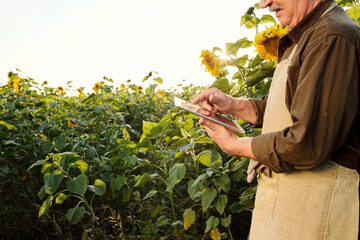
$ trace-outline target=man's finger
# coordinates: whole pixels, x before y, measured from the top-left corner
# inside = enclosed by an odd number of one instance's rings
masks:
[[[216,113],[216,109],[212,106],[211,106],[209,102],[205,101],[202,101],[201,104],[201,108],[202,108],[210,112],[214,112],[215,111]]]
[[[205,109],[201,107],[197,112],[204,115],[209,116],[213,115],[212,112]]]
[[[207,101],[208,101],[209,93],[206,89],[205,91],[204,91],[197,96],[191,103],[192,104],[196,104],[200,102]]]
[[[216,126],[214,125],[216,124],[211,121],[204,118],[200,118],[199,122],[202,126],[203,125],[213,131],[214,131]]]
[[[221,104],[223,100],[221,98],[214,94],[211,94],[209,97],[209,101],[215,105],[219,105]]]
[[[200,101],[201,96],[199,95],[193,100],[192,100],[191,104],[196,104],[200,102],[201,100]]]
[[[253,173],[253,172],[258,165],[260,165],[260,163],[255,160],[251,159],[250,160],[248,167],[247,172],[248,175],[252,173]]]

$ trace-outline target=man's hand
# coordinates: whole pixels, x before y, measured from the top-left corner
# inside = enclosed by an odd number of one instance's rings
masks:
[[[234,134],[233,131],[221,125],[215,123],[211,121],[204,118],[199,119],[199,123],[203,125],[208,134],[218,145],[223,151],[233,155],[243,156],[244,157],[255,158],[251,148],[251,144],[252,138],[241,138]],[[221,121],[225,121],[220,115],[216,115],[211,117]]]
[[[236,100],[233,98],[225,94],[216,88],[210,88],[212,89],[205,90],[198,95],[192,102],[192,104],[196,104],[200,102],[202,110],[202,114],[210,116],[212,116],[217,112],[225,114],[229,113],[234,110],[233,106]]]
[[[201,113],[205,115],[213,117],[216,112],[223,114],[230,114],[236,117],[248,122],[252,124],[256,122],[257,116],[254,108],[250,101],[240,98],[233,98],[225,94],[219,90],[215,88],[211,88],[203,91],[190,103],[194,104],[201,103],[201,109],[202,107]]]

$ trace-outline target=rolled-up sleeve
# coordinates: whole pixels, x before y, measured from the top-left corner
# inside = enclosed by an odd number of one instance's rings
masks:
[[[252,149],[257,161],[261,162],[275,172],[282,172],[294,169],[307,169],[314,168],[330,158],[343,144],[348,135],[357,113],[359,98],[359,72],[358,49],[347,38],[336,35],[330,35],[303,53],[298,78],[297,87],[293,97],[290,112],[293,121],[293,125],[280,131],[268,133],[255,137],[252,142]],[[256,109],[260,109],[260,104],[254,104]]]
[[[262,127],[263,122],[263,118],[266,106],[267,98],[269,96],[263,96],[261,99],[251,98],[249,100],[254,108],[256,113],[257,119],[255,123],[254,123],[252,127],[257,128]]]

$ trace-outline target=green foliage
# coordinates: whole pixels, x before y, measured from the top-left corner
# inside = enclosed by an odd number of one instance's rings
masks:
[[[22,78],[16,73],[9,73],[9,80],[19,79],[20,92],[15,93],[13,88],[7,85],[0,86],[0,175],[1,179],[0,218],[0,235],[7,238],[107,239],[210,239],[210,230],[217,228],[223,238],[236,239],[247,239],[256,189],[256,181],[251,184],[244,182],[249,159],[231,156],[221,151],[197,122],[197,116],[186,113],[174,107],[172,101],[173,95],[188,100],[199,94],[203,87],[185,86],[181,91],[161,92],[157,90],[164,80],[157,76],[157,72],[151,71],[142,81],[153,81],[146,90],[134,84],[125,84],[119,88],[114,87],[111,79],[103,78],[99,92],[77,97],[59,93],[46,86],[42,88],[31,78]],[[234,97],[261,97],[267,94],[277,62],[262,60],[260,56],[238,55],[239,49],[251,48],[251,40],[243,38],[227,45],[225,49],[213,48],[229,56],[226,60],[221,60],[221,73],[210,87],[216,87]],[[241,19],[241,25],[256,32],[259,24],[275,23],[270,15],[255,16],[258,5],[254,5]],[[353,6],[347,12],[358,22],[358,6],[352,1],[341,1],[342,5]],[[251,129],[249,124],[240,121],[248,136],[260,135],[261,129]]]

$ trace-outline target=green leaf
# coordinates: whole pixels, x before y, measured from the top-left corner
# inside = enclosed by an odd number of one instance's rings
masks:
[[[240,39],[234,43],[226,43],[226,54],[235,56],[236,58],[237,52],[238,52],[240,48],[246,48],[251,47],[252,43],[253,42],[249,41],[246,37],[241,39]]]
[[[13,130],[11,129],[16,130],[17,128],[17,127],[8,123],[4,121],[0,121],[0,125],[2,125],[6,127],[10,130]]]
[[[194,223],[196,219],[196,215],[195,211],[194,211],[191,209],[186,209],[183,214],[184,229],[186,230]]]
[[[71,164],[71,167],[77,168],[82,172],[80,173],[85,174],[87,171],[89,167],[89,166],[85,161],[81,160],[77,160],[76,162]]]
[[[38,217],[40,217],[47,212],[50,207],[52,204],[53,196],[48,196],[46,200],[42,203],[42,205],[39,210]]]
[[[160,216],[157,220],[157,225],[160,226],[170,225],[171,224],[171,220],[169,219],[164,215]]]
[[[190,118],[186,120],[184,124],[184,128],[189,131],[190,130],[194,127],[194,123],[193,119],[190,119]]]
[[[351,18],[356,22],[359,24],[360,18],[360,5],[358,4],[354,6],[347,10],[346,11],[347,13],[350,17]]]
[[[228,199],[227,195],[222,195],[218,197],[217,197],[215,201],[215,207],[221,216],[223,214],[228,201]]]
[[[146,182],[151,179],[151,178],[150,174],[146,173],[142,174],[140,178],[138,180],[134,186],[136,187],[140,187],[144,185],[145,185]]]
[[[226,229],[229,225],[230,226],[232,220],[232,216],[230,215],[226,218],[222,218],[221,221],[221,225],[225,227]]]
[[[207,177],[208,177],[210,176],[206,173],[201,174],[198,178],[197,176],[197,178],[193,183],[193,185],[197,185],[198,184],[205,179],[205,181]]]
[[[62,135],[55,137],[54,142],[54,147],[60,152],[62,151],[66,143],[66,136],[67,135],[63,134]]]
[[[118,191],[125,185],[126,181],[127,180],[125,176],[118,176],[115,178],[111,179],[110,184],[110,190],[111,188],[112,192],[115,192],[115,190],[119,190]]]
[[[56,169],[44,175],[45,191],[47,194],[51,195],[55,193],[61,183],[63,178],[63,174],[61,170],[60,169]]]
[[[65,193],[60,193],[56,198],[55,203],[58,204],[62,204],[67,198],[68,200],[68,195],[64,194]]]
[[[229,176],[226,174],[222,174],[219,176],[215,177],[215,182],[219,187],[220,185],[221,189],[228,193],[230,189],[231,183]]]
[[[77,153],[73,152],[63,152],[58,154],[61,156],[72,157],[80,157]]]
[[[74,178],[73,178],[67,181],[66,185],[69,191],[75,194],[77,194],[83,197],[86,191],[88,182],[88,178],[86,175],[82,174]]]
[[[180,129],[182,136],[186,139],[190,137],[190,136],[188,132],[188,131],[183,128]]]
[[[188,181],[188,189],[187,191],[191,199],[197,202],[201,197],[202,191],[207,185],[206,174],[201,174],[197,179],[197,181],[196,181],[192,179]],[[200,179],[198,179],[202,176],[204,176]]]
[[[46,194],[45,189],[45,185],[43,186],[42,187],[39,191],[37,195],[38,195],[39,199],[42,200],[45,196]]]
[[[138,158],[134,155],[130,156],[128,156],[124,157],[124,160],[132,166],[135,166],[137,164],[138,160]]]
[[[143,199],[144,199],[144,200],[152,197],[156,195],[157,193],[157,191],[156,190],[152,190],[148,192]]]
[[[241,202],[243,203],[238,202],[234,202],[229,208],[230,211],[234,213],[239,213],[243,211],[252,211],[252,210],[254,207],[254,202],[252,201],[248,201],[246,202]]]
[[[57,102],[51,102],[49,105],[48,103],[49,107],[53,108],[58,105],[60,104]]]
[[[254,28],[256,28],[258,19],[256,17],[246,13],[245,15],[241,17],[241,19],[240,26],[245,25],[245,27],[249,29]]]
[[[276,21],[273,16],[269,15],[263,15],[261,18],[259,23],[262,24],[269,23],[271,23],[275,24],[276,22]]]
[[[46,120],[43,122],[42,123],[36,131],[38,132],[42,131],[45,127],[47,127],[49,122]]]
[[[75,224],[79,222],[82,218],[85,212],[85,210],[84,206],[77,206],[73,208],[71,208],[69,209],[66,214],[66,217],[71,224]]]
[[[274,73],[276,66],[276,62],[274,61],[269,61],[271,62],[266,62],[264,63],[262,68],[255,69],[254,71],[249,72],[248,76],[247,74],[247,79],[245,83],[243,84],[246,85],[248,87],[254,86],[264,79],[268,77],[272,77]]]
[[[30,166],[27,170],[28,171],[29,171],[34,167],[40,165],[48,160],[39,160],[37,161]]]
[[[258,136],[261,135],[262,131],[262,128],[253,128],[252,131],[254,136]]]
[[[238,64],[240,66],[244,66],[249,59],[248,60],[248,55],[246,55],[248,54],[244,55],[240,57],[235,59],[235,60]]]
[[[100,179],[96,179],[93,185],[91,185],[87,186],[88,189],[93,192],[97,195],[103,196],[106,191],[106,186],[105,182]]]
[[[171,191],[175,185],[183,179],[186,173],[186,166],[183,164],[176,163],[170,168],[169,172],[169,176],[167,180],[167,187],[166,191]]]
[[[214,143],[213,140],[210,139],[210,138],[203,136],[204,137],[199,137],[196,141],[196,143],[200,143],[198,144],[203,143],[207,143],[211,144]]]
[[[252,41],[248,40],[248,38],[244,37],[246,38],[239,39],[236,43],[238,47],[239,45],[239,48],[248,48],[252,46]]]
[[[244,202],[249,200],[252,201],[254,200],[256,192],[257,187],[255,186],[256,187],[251,187],[246,189],[241,195],[240,198],[240,202]]]
[[[146,75],[148,76],[145,76],[143,80],[142,81],[142,82],[147,81],[150,77],[150,75]]]
[[[218,226],[220,222],[219,218],[212,216],[206,221],[206,226],[205,233]]]
[[[210,88],[215,87],[213,88],[217,88],[221,91],[225,93],[228,93],[230,91],[231,87],[231,85],[229,83],[228,79],[224,77],[220,78],[213,82],[213,83],[210,87]]]
[[[58,164],[59,165],[61,165],[62,156],[59,154],[54,154],[53,157],[54,162]]]
[[[215,188],[211,187],[208,187],[202,190],[201,202],[202,206],[203,213],[204,212],[210,207],[210,206],[212,202],[217,195],[217,192]]]
[[[162,126],[160,124],[152,122],[144,121],[143,122],[143,133],[147,135],[153,136],[154,135],[158,135],[162,130]]]
[[[256,56],[250,59],[247,67],[250,69],[251,68],[259,67],[257,66],[264,61],[259,54],[256,54]]]
[[[240,47],[241,46],[236,43],[226,43],[226,54],[236,56],[238,51]]]
[[[157,204],[157,205],[153,211],[152,210],[151,217],[153,218],[157,216],[164,208],[164,206]]]
[[[163,79],[159,77],[155,78],[153,80],[158,83],[161,84],[163,83]]]
[[[210,150],[206,150],[200,153],[198,156],[199,161],[204,165],[208,167],[210,167],[217,168],[217,169],[222,167],[222,159],[220,155],[216,150],[212,149]]]

